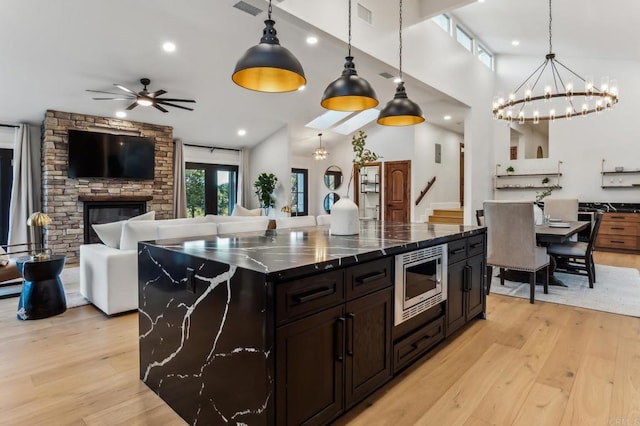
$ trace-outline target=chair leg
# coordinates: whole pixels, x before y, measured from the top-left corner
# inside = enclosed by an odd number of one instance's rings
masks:
[[[530,275],[530,303],[533,304],[534,302],[534,297],[536,281],[536,276],[535,272],[531,272]]]
[[[489,295],[490,293],[491,284],[493,272],[493,267],[491,266],[487,266],[486,269],[486,278],[487,282],[486,289],[486,294]]]
[[[504,276],[505,270],[504,268],[500,268],[500,284],[504,286],[504,280],[505,282]]]
[[[592,274],[593,276],[593,281],[594,283],[597,282],[596,276],[595,263],[593,259],[593,258],[592,254],[590,257],[590,261],[593,272]]]
[[[544,271],[544,278],[543,282],[544,294],[548,294],[549,277],[550,265],[547,265],[547,266]]]
[[[586,271],[588,276],[589,284],[589,288],[593,288],[594,277],[593,274],[593,266],[588,257],[586,258],[585,259],[586,267]]]

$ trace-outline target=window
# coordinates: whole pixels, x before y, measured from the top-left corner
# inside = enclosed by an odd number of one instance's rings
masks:
[[[12,184],[13,172],[12,164],[13,150],[9,149],[0,149],[0,244],[7,244],[9,221],[9,207]]]
[[[449,17],[446,15],[442,14],[432,18],[433,23],[434,22],[445,31],[449,34],[450,32],[451,25],[451,21]]]
[[[467,34],[460,26],[456,26],[456,40],[466,49],[471,52],[472,51],[473,41],[472,37]]]
[[[201,217],[207,214],[226,215],[230,215],[233,207],[237,201],[237,186],[238,166],[195,163],[186,163],[185,177],[187,212],[187,217]]]
[[[493,69],[493,57],[486,49],[481,46],[478,46],[477,53],[479,60],[484,64],[491,69]]]
[[[292,168],[291,177],[291,216],[304,216],[308,215],[308,169],[300,169]]]

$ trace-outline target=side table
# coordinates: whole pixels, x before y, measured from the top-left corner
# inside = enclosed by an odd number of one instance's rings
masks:
[[[25,280],[19,300],[17,318],[21,320],[41,319],[60,314],[66,311],[66,299],[63,286],[59,276],[63,269],[66,259],[65,255],[52,255],[46,259],[34,259],[30,257],[16,258],[16,264],[20,273]]]

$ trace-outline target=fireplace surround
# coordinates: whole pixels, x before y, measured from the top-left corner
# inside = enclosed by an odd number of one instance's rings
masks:
[[[128,198],[124,197],[115,198],[105,197],[81,197],[79,198],[83,203],[83,214],[84,244],[101,243],[100,239],[92,228],[92,225],[121,221],[140,215],[146,212],[147,201],[151,201],[152,197],[132,197]]]

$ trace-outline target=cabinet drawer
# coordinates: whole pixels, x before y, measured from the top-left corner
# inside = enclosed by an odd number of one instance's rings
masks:
[[[634,223],[617,223],[607,222],[601,224],[599,231],[599,235],[609,235],[634,236],[638,236],[638,225]]]
[[[640,214],[636,213],[605,213],[603,217],[603,221],[602,225],[608,222],[623,222],[640,223]]]
[[[607,235],[599,234],[597,241],[597,248],[608,248],[617,249],[634,250],[638,249],[637,237],[633,236],[619,236]]]
[[[312,276],[298,280],[276,284],[276,319],[279,324],[344,302],[344,280],[343,270],[336,270]]]
[[[444,316],[432,322],[398,342],[394,346],[394,374],[414,361],[418,357],[425,353],[429,349],[444,338]]]
[[[392,285],[394,281],[393,274],[393,268],[392,264],[393,258],[389,257],[378,260],[365,263],[347,268],[346,273],[346,296],[347,300],[351,300],[355,298]]]
[[[478,235],[468,238],[468,257],[472,257],[476,255],[484,253],[484,241],[485,235]]]
[[[451,264],[467,258],[467,237],[462,239],[456,240],[448,243],[448,264]]]

